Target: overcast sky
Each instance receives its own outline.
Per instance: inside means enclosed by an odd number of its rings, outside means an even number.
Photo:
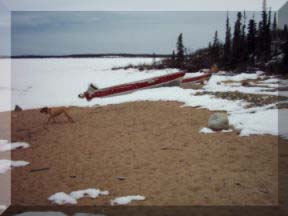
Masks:
[[[226,12],[12,12],[12,55],[23,55],[27,54],[44,55],[78,54],[91,53],[153,53],[170,54],[175,47],[177,36],[182,32],[184,39],[184,45],[191,50],[195,50],[207,46],[210,40],[212,41],[215,31],[218,30],[220,39],[224,40]],[[230,12],[231,22],[234,22],[237,13]],[[249,12],[247,16],[251,18],[253,14],[258,18],[259,12]]]
[[[23,0],[0,0],[0,35],[6,29],[10,29],[8,13],[12,11],[12,55],[34,54],[108,53],[124,52],[131,53],[171,53],[175,46],[177,36],[183,31],[185,47],[194,50],[206,46],[212,39],[215,31],[219,30],[219,38],[224,39],[226,11],[234,11],[240,10],[257,11],[261,10],[262,0],[200,0],[180,0],[176,1],[164,0],[83,0],[79,1],[71,0],[25,0],[25,5]],[[268,0],[268,4],[273,10],[277,10],[287,1],[283,0]],[[4,46],[7,53],[10,43],[8,42],[0,44],[0,55],[3,54]],[[235,13],[229,12],[232,24],[236,17]],[[166,10],[193,11],[195,12],[165,12]],[[138,12],[143,10],[156,12]],[[11,38],[7,33],[5,38]],[[196,12],[200,10],[209,12]],[[87,12],[87,10],[94,11],[96,12]],[[127,12],[116,12],[125,10]],[[249,13],[250,18],[253,12]],[[9,12],[4,13],[5,9]]]

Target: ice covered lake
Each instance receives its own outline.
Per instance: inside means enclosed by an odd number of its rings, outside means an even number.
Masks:
[[[90,103],[78,98],[78,94],[86,90],[89,83],[93,83],[101,88],[139,80],[170,73],[176,70],[169,70],[140,72],[134,69],[124,70],[112,70],[113,67],[119,67],[131,64],[152,63],[153,58],[63,58],[52,58],[50,59],[0,59],[0,68],[2,68],[0,75],[2,77],[0,81],[0,97],[3,99],[0,106],[0,111],[13,109],[16,104],[25,109],[47,106],[92,105]],[[9,79],[10,71],[11,66],[11,89]],[[11,106],[8,101],[11,93]]]

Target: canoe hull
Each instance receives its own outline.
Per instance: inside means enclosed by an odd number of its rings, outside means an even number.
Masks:
[[[94,92],[84,92],[84,96],[88,101],[94,98],[101,97],[115,96],[116,95],[130,93],[134,91],[147,88],[151,88],[169,86],[180,86],[182,80],[185,74],[185,72],[177,72],[179,73],[175,73],[157,77],[152,78],[136,82],[130,83],[114,86],[107,88],[95,90]]]

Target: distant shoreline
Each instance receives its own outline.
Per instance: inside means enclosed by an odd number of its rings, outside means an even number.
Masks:
[[[36,58],[110,58],[120,57],[129,58],[140,58],[138,57],[147,58],[162,58],[169,57],[172,55],[164,54],[132,54],[120,53],[112,54],[106,53],[108,54],[80,54],[62,55],[24,55],[6,56],[0,56],[0,58],[10,58],[14,59],[31,58],[31,59]]]

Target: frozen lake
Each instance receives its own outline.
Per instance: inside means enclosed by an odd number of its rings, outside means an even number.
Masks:
[[[110,86],[140,80],[173,72],[176,70],[167,70],[143,72],[134,69],[124,70],[112,70],[113,67],[127,66],[129,64],[152,63],[153,58],[64,58],[54,58],[50,59],[0,59],[0,68],[5,69],[0,72],[1,79],[0,82],[0,96],[2,100],[0,107],[0,111],[2,111],[13,108],[16,104],[20,105],[23,109],[38,108],[43,106],[82,105],[92,105],[87,102],[78,98],[78,94],[86,90],[89,83],[94,83],[101,88]],[[10,65],[8,64],[11,60],[11,91],[10,89],[8,73]],[[11,106],[8,102],[10,93],[11,95]]]

